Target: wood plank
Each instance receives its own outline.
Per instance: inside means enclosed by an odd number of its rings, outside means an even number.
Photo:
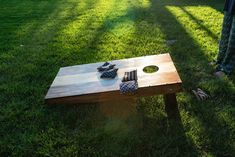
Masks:
[[[118,91],[113,91],[101,93],[89,94],[84,95],[70,96],[60,97],[56,98],[46,99],[46,103],[51,104],[74,104],[85,103],[83,104],[92,103],[97,103],[104,102],[112,100],[113,101],[118,101],[131,99],[139,97],[143,97],[161,94],[166,94],[180,92],[182,87],[181,88],[181,84],[171,84],[167,85],[161,86],[156,86],[151,88],[147,87],[143,88],[139,88],[137,92],[134,94],[127,95],[125,94],[120,94],[120,92]]]
[[[172,62],[171,58],[169,54],[159,54],[161,55],[156,55],[139,57],[126,59],[109,61],[110,63],[115,64],[116,64],[117,67],[121,69],[122,68],[135,67],[146,64],[152,64],[168,62]],[[59,76],[74,75],[84,73],[96,72],[98,67],[104,63],[105,62],[101,62],[97,63],[87,64],[73,66],[65,67],[60,68],[59,73],[56,75]]]
[[[173,63],[169,54],[164,54],[162,55],[156,55],[150,56],[140,57],[129,59],[120,60],[112,61],[112,63],[115,63],[119,69],[118,76],[114,79],[108,80],[100,79],[100,73],[95,69],[103,63],[97,63],[74,66],[61,68],[57,76],[53,82],[45,98],[46,102],[51,104],[60,103],[72,104],[77,103],[83,103],[104,102],[110,100],[116,100],[127,99],[135,97],[144,96],[148,96],[152,95],[159,94],[175,93],[180,91],[182,82]],[[125,71],[129,71],[135,69],[137,69],[139,89],[135,95],[124,95],[120,94],[119,89],[119,85],[123,76]],[[159,67],[159,71],[150,74],[143,72],[143,68],[150,65],[155,65]]]
[[[118,72],[117,77],[111,80],[107,79],[101,79],[100,77],[101,73],[97,72],[85,73],[73,75],[59,76],[57,76],[51,86],[52,87],[58,86],[75,85],[81,85],[81,86],[88,83],[98,82],[98,84],[100,84],[101,91],[104,85],[105,88],[107,83],[107,85],[111,83],[120,83],[120,82],[116,80],[121,80],[123,76],[124,72],[133,70],[137,69],[138,73],[138,79],[150,79],[154,77],[157,77],[165,73],[174,73],[176,70],[172,62],[166,62],[168,63],[163,63],[158,65],[159,69],[160,70],[155,73],[152,73],[150,74],[143,72],[143,67],[144,69],[145,65],[144,66],[128,68],[123,68],[118,70]]]
[[[74,84],[58,86],[52,86],[49,91],[46,98],[48,99],[51,98],[63,97],[68,96],[72,96],[90,94],[100,93],[112,91],[119,91],[119,85],[122,81],[119,79],[115,79],[111,80],[107,80],[107,82],[102,82],[104,83],[97,81],[80,84]],[[178,74],[171,72],[173,73],[162,73],[161,75],[157,75],[154,77],[150,76],[152,75],[147,75],[143,76],[138,79],[139,90],[141,88],[158,86],[163,85],[173,84],[182,82],[176,77],[177,75]]]

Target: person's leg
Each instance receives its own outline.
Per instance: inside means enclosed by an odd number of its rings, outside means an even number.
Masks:
[[[229,39],[228,45],[225,58],[224,59],[221,65],[220,64],[221,70],[221,71],[225,72],[227,74],[231,74],[235,68],[235,14],[233,17],[231,29]]]
[[[230,33],[232,22],[232,15],[231,15],[226,12],[224,13],[224,17],[222,29],[221,37],[219,45],[219,50],[216,64],[221,64],[224,59],[224,58],[226,55],[226,53],[228,45]]]

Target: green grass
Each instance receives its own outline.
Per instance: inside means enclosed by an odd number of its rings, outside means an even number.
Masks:
[[[92,0],[13,0],[9,1],[0,0],[0,149],[0,156],[82,156],[86,157],[91,156],[113,157],[130,156],[211,156],[235,156],[235,80],[234,76],[228,79],[217,79],[212,76],[213,68],[207,64],[216,57],[217,45],[219,39],[223,15],[223,1],[209,0]],[[137,118],[141,119],[134,122],[131,118],[127,120],[107,117],[100,110],[99,105],[66,106],[46,106],[43,99],[49,87],[60,67],[88,63],[163,53],[169,52],[171,55],[183,81],[183,92],[178,95],[179,110],[181,119],[177,121],[168,119],[164,107],[162,97],[139,98],[137,105]],[[199,103],[189,90],[199,87],[209,92],[213,96],[210,100]],[[178,40],[173,45],[167,46],[166,40]]]

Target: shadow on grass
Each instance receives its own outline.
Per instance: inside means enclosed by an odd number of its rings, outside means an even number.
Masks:
[[[150,26],[155,24],[160,27],[161,30],[167,39],[177,39],[177,44],[170,47],[170,52],[171,54],[183,81],[185,91],[189,91],[194,88],[201,86],[203,83],[207,82],[212,85],[217,82],[215,78],[211,75],[213,68],[208,66],[209,61],[207,57],[197,41],[190,36],[186,31],[184,27],[180,24],[175,16],[166,9],[166,6],[176,6],[181,7],[203,5],[210,6],[217,10],[221,11],[218,6],[223,6],[221,5],[213,5],[210,3],[203,1],[186,1],[188,2],[177,1],[173,2],[165,1],[161,3],[157,0],[153,0],[150,8],[146,9],[132,9],[137,15],[136,21],[141,20],[147,21]],[[231,139],[232,133],[228,127],[224,128],[224,126],[218,118],[218,113],[213,109],[209,109],[214,107],[212,106],[207,107],[203,106],[200,107],[196,106],[191,106],[193,109],[190,110],[194,117],[199,119],[205,129],[203,133],[207,138],[202,146],[205,151],[210,154],[222,156],[233,156],[235,150],[230,144],[226,142],[227,139]],[[184,126],[182,124],[181,120],[172,123],[171,132],[173,136],[183,137],[183,141],[188,141],[185,135],[183,130]],[[187,16],[188,15],[193,21],[197,23],[200,28],[204,30],[214,39],[218,39],[218,36],[217,36],[200,23],[201,22],[191,14],[184,9],[183,10]],[[230,94],[235,92],[230,88],[229,82],[217,81],[221,84],[217,86],[217,90],[222,90],[218,88],[224,85],[228,88],[226,93]],[[216,136],[221,139],[219,141],[214,137],[216,133],[210,129],[216,126],[218,128],[223,128],[223,130],[219,136]],[[136,29],[139,35],[144,35],[143,28],[136,24]],[[192,143],[188,145],[193,150],[193,154],[197,156],[198,147],[194,151],[195,148]],[[177,125],[179,129],[179,132],[175,131],[175,125]],[[148,18],[141,17],[141,14],[145,14]],[[194,108],[198,112],[203,112],[200,114],[195,113]],[[155,12],[153,16],[151,16],[151,12]],[[215,104],[219,104],[215,101],[211,101]],[[219,92],[218,94],[222,96],[223,94]],[[232,103],[232,99],[228,102]],[[198,104],[190,102],[193,104],[196,105]],[[201,114],[205,112],[206,115]],[[182,109],[183,106],[179,107]]]
[[[5,46],[1,49],[10,53],[14,50],[11,55],[7,56],[0,73],[4,75],[4,78],[0,76],[2,82],[7,84],[1,87],[3,93],[1,99],[4,104],[8,104],[5,114],[5,121],[14,119],[16,122],[8,123],[2,130],[3,134],[7,132],[11,135],[18,136],[14,139],[19,139],[22,145],[16,146],[19,140],[11,141],[13,146],[4,148],[5,152],[10,152],[14,151],[29,156],[33,154],[36,147],[38,153],[42,153],[41,155],[53,152],[62,152],[65,147],[75,152],[80,150],[80,154],[85,154],[94,155],[93,152],[104,153],[108,150],[108,155],[112,154],[112,150],[119,155],[126,156],[133,154],[133,156],[141,156],[145,155],[150,156],[156,155],[167,156],[180,156],[185,155],[198,156],[200,151],[204,151],[207,144],[209,147],[207,151],[215,155],[225,155],[224,151],[235,152],[224,139],[219,143],[214,142],[216,133],[210,129],[214,127],[210,123],[214,123],[216,127],[223,128],[223,124],[216,117],[216,110],[209,110],[213,105],[207,108],[203,107],[199,108],[196,103],[186,108],[193,114],[192,117],[198,117],[203,124],[205,129],[205,133],[208,137],[209,142],[202,145],[202,150],[198,150],[185,134],[185,127],[183,124],[178,110],[176,110],[177,116],[177,120],[167,119],[166,114],[162,112],[163,108],[162,102],[157,103],[155,97],[151,103],[150,99],[146,99],[145,105],[151,105],[154,109],[161,107],[161,111],[155,111],[161,115],[150,117],[143,115],[145,123],[143,130],[137,130],[139,136],[129,138],[125,135],[132,135],[133,132],[118,136],[118,132],[107,132],[103,130],[96,130],[94,125],[103,125],[104,116],[100,115],[97,106],[93,105],[76,107],[78,106],[69,107],[65,106],[48,108],[44,106],[43,97],[60,66],[64,66],[94,62],[103,59],[100,46],[100,41],[106,31],[111,31],[115,26],[116,22],[121,23],[128,19],[134,22],[135,31],[133,38],[129,40],[124,49],[121,53],[129,52],[128,57],[159,53],[148,44],[148,50],[153,52],[142,51],[135,48],[136,52],[130,53],[131,49],[128,45],[137,42],[140,37],[145,37],[146,30],[151,35],[151,30],[147,30],[145,26],[153,26],[159,28],[165,39],[178,39],[177,44],[170,47],[162,46],[165,51],[160,53],[170,52],[183,80],[185,89],[198,87],[201,81],[213,79],[208,73],[210,73],[211,68],[202,71],[209,61],[207,57],[201,49],[199,44],[188,34],[183,26],[178,22],[177,18],[166,9],[168,5],[181,7],[203,5],[210,6],[219,11],[222,4],[206,1],[199,1],[185,0],[181,1],[159,0],[152,0],[149,8],[128,8],[127,13],[122,16],[112,18],[107,17],[118,4],[117,0],[110,6],[97,24],[94,23],[100,15],[86,15],[86,20],[80,30],[71,32],[75,34],[73,39],[58,37],[62,31],[66,31],[67,25],[80,23],[78,19],[88,11],[92,11],[100,1],[93,2],[86,0],[83,8],[79,10],[75,9],[80,6],[76,2],[70,3],[66,8],[63,3],[55,2],[40,6],[40,10],[50,10],[41,16],[33,9],[28,12],[31,16],[23,19],[19,27],[26,25],[32,22],[33,24],[26,27],[24,38],[9,44],[9,40],[17,38],[15,29],[18,25],[18,23],[11,28],[8,28],[7,32],[15,32],[14,34],[2,42]],[[190,13],[184,10],[186,14],[212,37],[216,39],[216,35],[204,26]],[[226,126],[223,138],[228,138],[231,133]],[[89,35],[84,42],[77,43],[77,39]],[[208,122],[206,116],[201,114],[204,113],[210,115],[210,121]],[[139,42],[137,47],[143,47],[146,43]],[[14,21],[20,19],[15,19],[13,12],[9,13]],[[131,144],[125,151],[121,150],[126,147],[126,143]],[[24,136],[32,137],[28,143]],[[216,151],[221,146],[223,147],[221,152]],[[102,4],[100,4],[97,9],[102,10]],[[115,143],[114,139],[123,140]],[[14,11],[19,13],[20,7]],[[181,111],[185,106],[180,106]],[[20,125],[23,121],[24,128]],[[24,46],[20,47],[21,41]],[[148,37],[148,42],[152,39]],[[156,41],[160,43],[166,41]],[[70,10],[65,13],[64,10]],[[5,28],[4,24],[0,25]],[[111,46],[115,46],[114,42]],[[14,98],[10,97],[14,94]],[[15,111],[14,114],[9,113]],[[5,141],[13,137],[9,137]],[[106,151],[104,147],[108,147]],[[182,46],[184,50],[182,53]]]
[[[203,0],[196,0],[198,1],[192,0],[178,0],[174,1],[168,0],[163,1],[161,0],[156,0],[157,4],[159,2],[161,2],[162,5],[182,7],[199,6],[207,6],[211,7],[216,10],[222,13],[223,12],[223,8],[224,2],[222,1],[216,2],[216,3],[212,0],[205,1]]]
[[[213,40],[218,40],[218,36],[215,34],[200,22],[200,20],[199,20],[195,17],[189,12],[184,8],[182,7],[179,8],[190,17],[193,21],[197,23],[198,27],[199,25],[201,29],[206,31],[209,36],[211,36],[211,38],[215,39]]]
[[[139,139],[136,145],[138,152],[133,151],[133,156],[191,156],[199,156],[196,148],[191,140],[186,137],[184,128],[178,108],[170,108],[173,110],[169,111],[162,102],[161,98],[152,97],[147,99],[141,99],[138,106],[139,113],[140,113],[143,119],[143,128],[139,132],[138,138]],[[174,111],[174,117],[171,116]]]
[[[195,40],[188,35],[185,36],[187,33],[183,27],[177,21],[176,17],[166,10],[164,6],[157,6],[157,1],[152,0],[152,5],[156,11],[156,14],[159,15],[162,13],[167,17],[164,19],[170,20],[176,29],[176,33],[169,27],[165,23],[165,21],[160,19],[160,15],[156,22],[160,24],[161,29],[166,35],[168,39],[176,39],[179,41],[178,45],[174,46],[170,48],[173,59],[176,63],[177,68],[178,68],[183,80],[186,91],[188,87],[195,88],[201,85],[200,81],[201,82],[207,82],[210,84],[216,83],[220,88],[218,86],[217,90],[221,90],[222,85],[226,87],[227,94],[235,92],[228,86],[230,86],[229,82],[218,81],[210,74],[212,69],[208,66],[209,60]],[[195,110],[191,110],[195,117],[197,117],[202,124],[205,129],[204,133],[208,138],[208,142],[209,143],[205,142],[202,147],[207,151],[217,156],[233,156],[235,152],[234,148],[229,144],[226,141],[231,138],[232,133],[228,127],[224,128],[224,125],[218,116],[218,111],[214,110],[213,105],[207,106],[200,106],[202,107],[194,106],[193,107]],[[199,21],[185,10],[183,11],[190,16],[193,21],[194,21],[213,38],[218,38],[206,28],[201,25]],[[217,130],[219,135],[215,139],[216,133],[210,129],[215,128],[213,127],[223,128],[223,131]],[[199,5],[209,5],[206,3],[202,3],[201,4],[199,0]],[[211,101],[215,104],[217,104],[221,107],[216,101]],[[177,6],[182,8],[183,5],[178,4]],[[228,102],[232,103],[231,96]],[[185,52],[180,52],[184,49],[181,48],[184,47]],[[218,93],[220,96],[225,95],[221,93]],[[188,5],[191,6],[190,2],[188,0]],[[165,2],[168,6],[173,4],[168,4]],[[201,70],[206,68],[207,66],[207,70]],[[179,36],[174,36],[175,33]],[[212,5],[213,8],[217,6]],[[177,34],[178,31],[181,34]],[[229,112],[229,110],[225,112]],[[191,81],[196,80],[198,81]],[[201,114],[204,113],[205,115]],[[220,140],[216,139],[219,138]],[[197,105],[197,103],[194,104]]]

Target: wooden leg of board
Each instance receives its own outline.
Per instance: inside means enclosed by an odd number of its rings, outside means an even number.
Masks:
[[[175,93],[171,94],[168,94],[164,95],[165,109],[169,118],[176,118],[179,112],[178,110],[178,106],[177,102],[176,95]]]

